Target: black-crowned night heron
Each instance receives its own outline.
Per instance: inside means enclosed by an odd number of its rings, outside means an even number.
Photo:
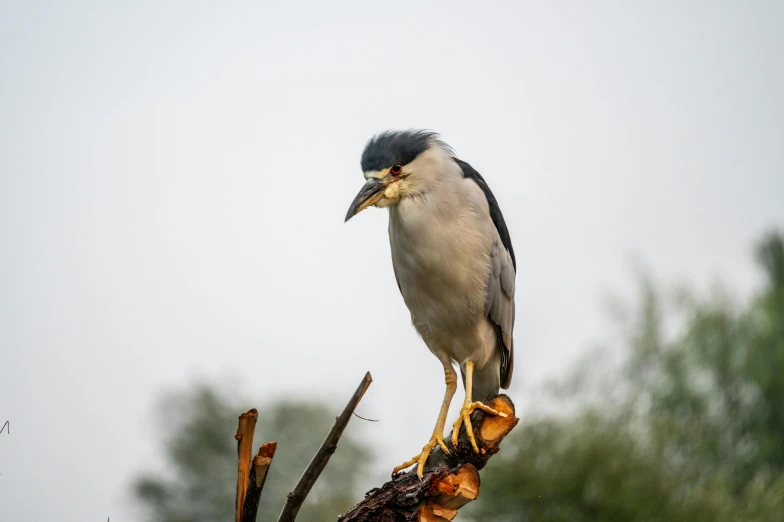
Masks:
[[[346,221],[369,206],[389,208],[389,234],[393,266],[399,289],[411,314],[412,323],[432,353],[442,362],[445,374],[446,392],[432,436],[417,456],[394,469],[393,474],[416,463],[420,478],[428,457],[437,444],[449,454],[443,435],[448,408],[458,385],[453,363],[459,364],[465,388],[465,401],[453,429],[452,444],[457,446],[460,427],[464,424],[474,451],[478,452],[469,415],[478,408],[495,415],[504,415],[482,404],[510,385],[513,366],[513,328],[515,312],[514,296],[516,263],[509,233],[497,202],[482,176],[467,163],[455,157],[451,149],[434,133],[426,131],[389,131],[373,137],[366,146],[360,160],[366,182],[348,209]]]

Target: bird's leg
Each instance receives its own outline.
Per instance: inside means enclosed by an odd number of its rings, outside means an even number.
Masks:
[[[461,425],[465,425],[466,432],[475,453],[479,453],[472,426],[470,416],[476,409],[480,409],[491,415],[497,415],[503,417],[508,416],[504,413],[493,409],[479,401],[472,403],[472,390],[474,363],[470,361],[465,363],[465,400],[459,416],[453,425],[452,442],[453,447],[457,447],[460,429]]]
[[[430,439],[419,454],[402,464],[394,468],[393,475],[402,470],[414,464],[418,464],[417,469],[417,475],[422,479],[424,466],[433,449],[439,445],[446,455],[450,452],[444,441],[443,434],[449,407],[457,386],[457,378],[456,373],[448,359],[441,362],[444,366],[446,390],[437,421]]]

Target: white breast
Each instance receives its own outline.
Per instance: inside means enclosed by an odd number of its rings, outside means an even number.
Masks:
[[[393,264],[403,298],[411,313],[412,322],[433,352],[446,351],[454,360],[464,360],[470,351],[477,349],[478,336],[484,338],[487,329],[485,311],[487,286],[490,272],[490,254],[495,233],[484,195],[474,181],[461,179],[449,189],[439,190],[422,197],[405,198],[397,205],[390,208],[389,232]]]

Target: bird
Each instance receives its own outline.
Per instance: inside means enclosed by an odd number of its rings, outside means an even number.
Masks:
[[[459,367],[466,396],[452,431],[451,446],[457,448],[460,429],[463,425],[474,452],[479,453],[470,418],[471,413],[478,409],[492,415],[507,416],[484,403],[499,394],[499,388],[509,389],[513,372],[516,260],[509,232],[497,200],[484,179],[470,164],[458,158],[450,147],[433,130],[387,130],[373,136],[363,150],[360,163],[366,181],[352,202],[345,217],[345,222],[369,207],[388,208],[388,230],[393,269],[399,290],[410,313],[412,324],[428,348],[443,365],[446,390],[433,433],[421,452],[394,469],[393,475],[416,464],[417,475],[422,479],[425,463],[436,446],[451,454],[443,438],[449,407],[458,385],[454,364]]]

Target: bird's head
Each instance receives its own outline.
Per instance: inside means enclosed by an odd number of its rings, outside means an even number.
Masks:
[[[346,221],[370,206],[387,207],[399,203],[401,199],[417,194],[424,194],[436,183],[443,174],[443,163],[452,155],[448,146],[442,142],[434,132],[418,130],[384,132],[373,137],[366,146],[361,157],[361,165],[366,181],[352,203],[346,215]]]

